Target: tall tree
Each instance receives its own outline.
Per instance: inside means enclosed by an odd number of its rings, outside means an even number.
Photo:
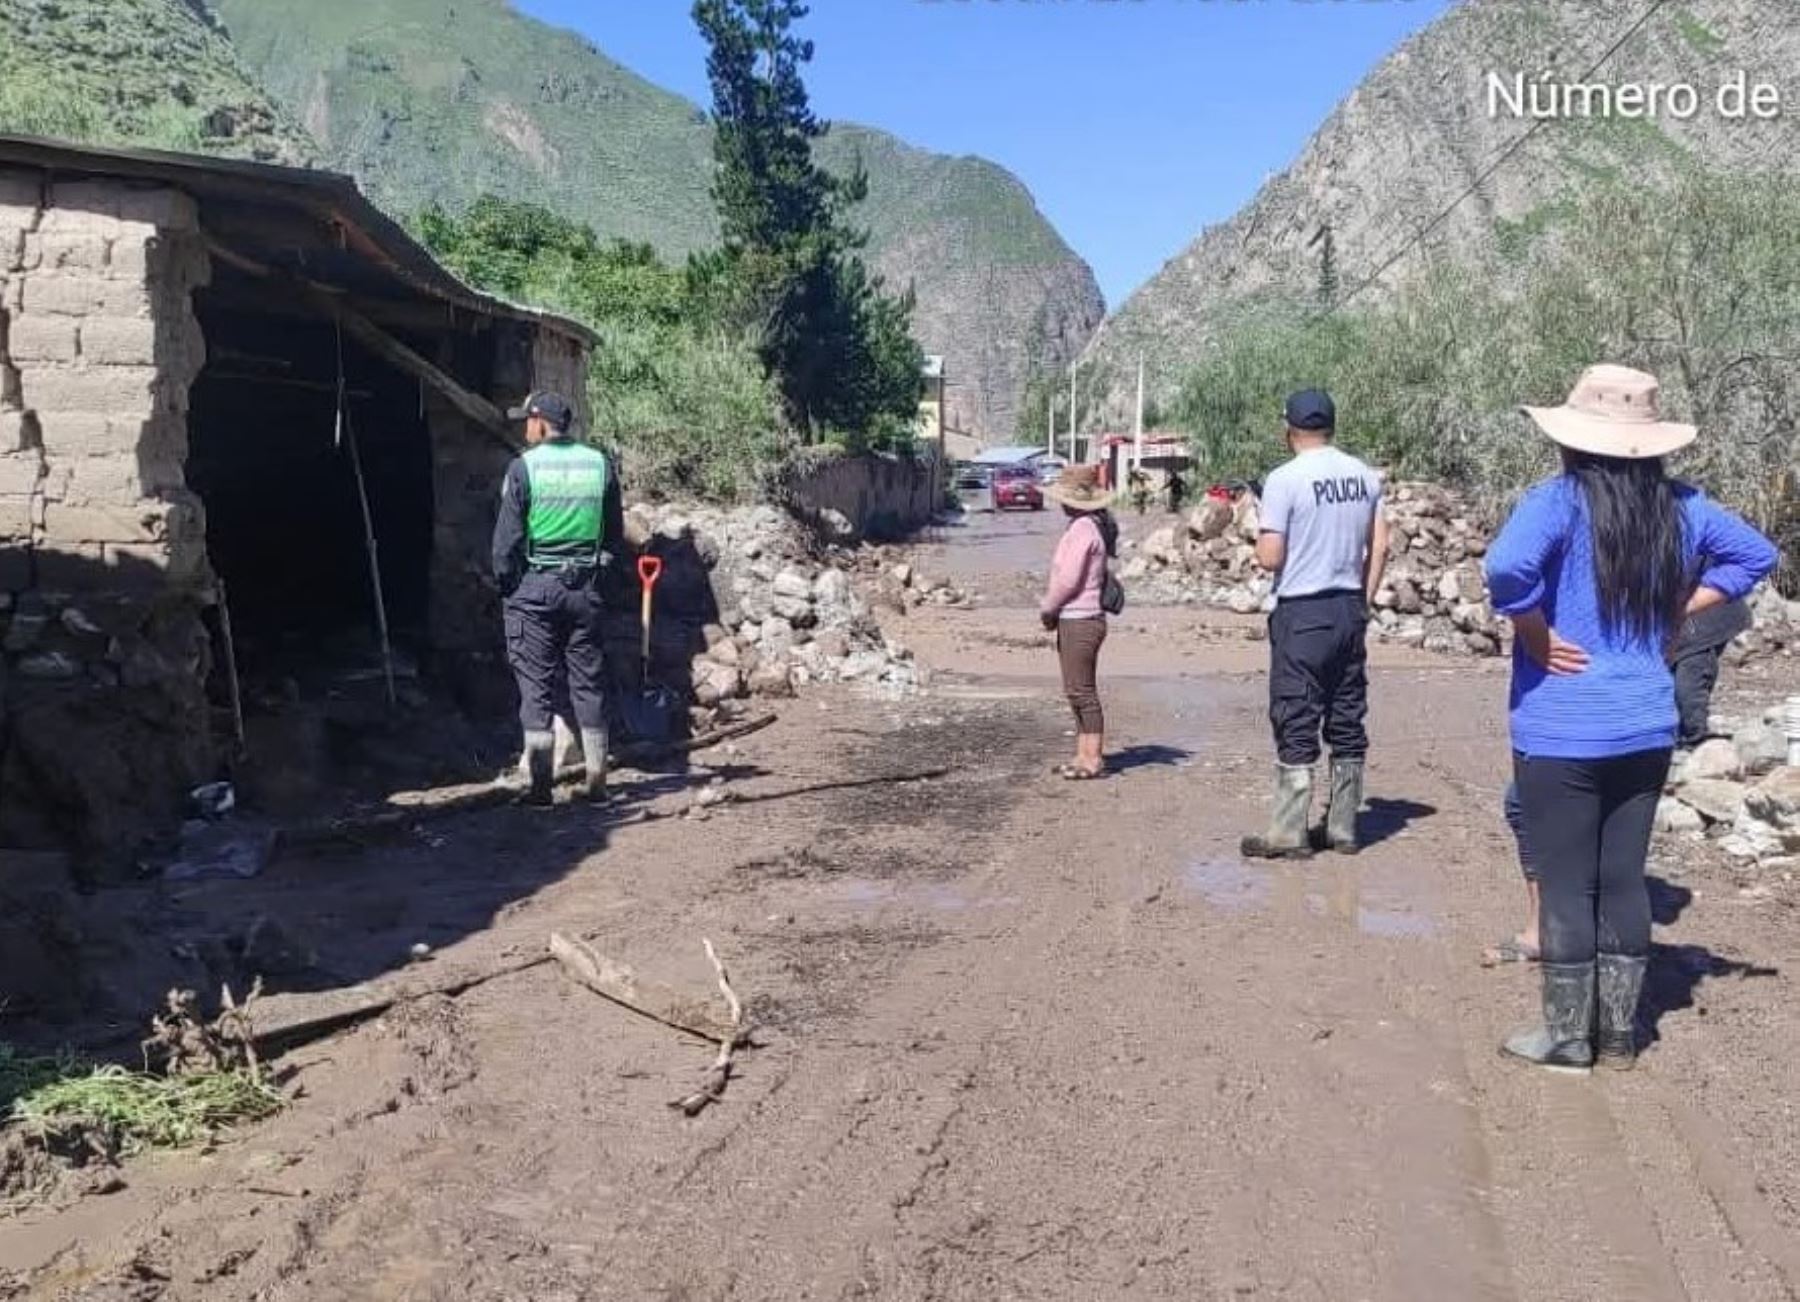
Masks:
[[[815,51],[794,27],[809,12],[802,0],[696,0],[692,14],[709,46],[707,67],[713,100],[715,173],[712,189],[724,246],[717,259],[698,261],[695,277],[714,295],[722,282],[737,299],[741,314],[760,333],[764,360],[781,391],[789,419],[811,438],[830,428],[858,437],[896,433],[914,420],[919,390],[920,349],[910,340],[910,296],[891,297],[860,258],[868,237],[851,223],[849,213],[867,194],[867,178],[860,166],[847,177],[835,177],[815,162],[811,144],[830,129],[812,113],[801,73]]]

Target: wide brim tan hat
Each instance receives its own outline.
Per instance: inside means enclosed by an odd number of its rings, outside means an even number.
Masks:
[[[1048,500],[1077,511],[1091,512],[1106,509],[1111,500],[1111,494],[1100,484],[1098,468],[1090,465],[1077,465],[1066,468],[1056,483],[1044,487],[1043,492]]]
[[[1661,420],[1659,382],[1649,373],[1605,363],[1584,371],[1565,405],[1547,408],[1527,406],[1522,408],[1553,441],[1572,450],[1598,456],[1622,459],[1646,459],[1666,456],[1694,442],[1698,433],[1696,426]]]

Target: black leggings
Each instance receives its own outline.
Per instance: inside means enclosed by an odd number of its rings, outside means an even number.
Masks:
[[[1658,750],[1592,760],[1556,759],[1515,755],[1515,770],[1525,834],[1538,875],[1542,900],[1541,941],[1544,962],[1577,965],[1593,961],[1598,952],[1639,958],[1650,953],[1651,914],[1644,873],[1657,805],[1669,770],[1670,751]]]

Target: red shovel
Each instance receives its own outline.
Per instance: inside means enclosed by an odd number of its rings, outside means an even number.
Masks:
[[[668,740],[679,701],[677,693],[651,679],[651,649],[655,587],[664,572],[664,561],[659,557],[644,554],[638,558],[637,569],[641,590],[641,653],[642,667],[641,688],[636,697],[627,699],[623,704],[622,713],[626,726],[636,740],[655,743]]]

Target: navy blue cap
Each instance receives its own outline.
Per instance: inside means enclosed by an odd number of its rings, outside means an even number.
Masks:
[[[522,404],[509,410],[507,414],[510,419],[520,420],[535,416],[541,417],[557,431],[566,431],[572,423],[573,411],[569,403],[561,395],[548,391],[536,391],[529,395]]]
[[[1285,413],[1287,426],[1293,429],[1317,432],[1333,431],[1335,427],[1335,406],[1329,394],[1319,389],[1308,389],[1296,392],[1287,399]]]

